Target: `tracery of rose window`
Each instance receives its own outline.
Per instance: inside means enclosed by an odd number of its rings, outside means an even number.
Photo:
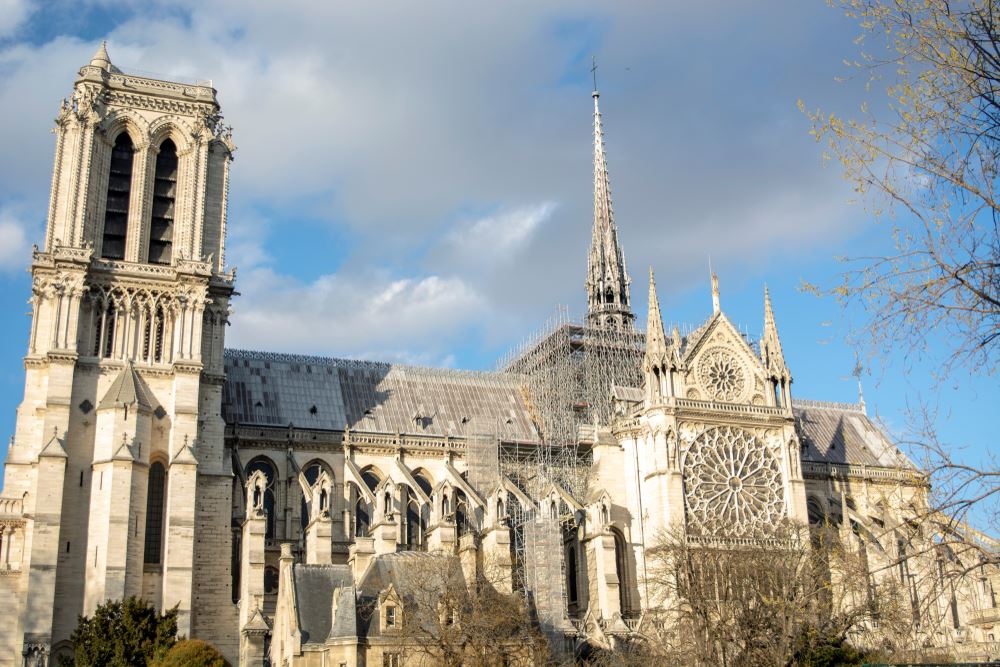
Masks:
[[[731,353],[721,348],[715,348],[703,354],[698,363],[698,374],[701,382],[712,399],[727,402],[737,402],[743,398],[748,384],[747,372],[742,363]]]
[[[778,523],[784,515],[783,483],[778,459],[769,447],[751,432],[737,427],[722,426],[707,429],[692,442],[685,456],[683,478],[688,532],[694,535],[731,537],[761,534]]]

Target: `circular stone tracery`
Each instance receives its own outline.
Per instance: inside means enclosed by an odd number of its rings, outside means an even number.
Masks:
[[[745,429],[723,426],[709,429],[699,435],[691,444],[685,458],[683,477],[688,531],[693,535],[734,537],[762,534],[769,528],[776,526],[784,514],[783,486],[778,460],[768,446],[752,433]]]
[[[698,373],[702,384],[713,399],[728,402],[737,402],[744,398],[745,390],[747,386],[747,373],[740,361],[727,351],[721,348],[715,348],[705,352],[701,357],[698,363]]]

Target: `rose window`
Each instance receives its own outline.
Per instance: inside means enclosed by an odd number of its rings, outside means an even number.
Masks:
[[[778,460],[770,448],[752,433],[744,429],[723,426],[706,430],[693,441],[686,453],[683,476],[688,530],[693,535],[730,537],[759,534],[778,523],[784,514],[783,484]]]
[[[698,365],[698,371],[702,384],[713,399],[728,402],[736,402],[743,398],[744,392],[747,385],[747,374],[742,364],[735,357],[724,350],[718,348],[709,351],[702,355]]]

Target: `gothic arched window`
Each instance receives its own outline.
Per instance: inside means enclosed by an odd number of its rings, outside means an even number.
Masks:
[[[423,543],[423,536],[421,532],[421,528],[420,509],[415,499],[410,493],[410,498],[407,504],[406,519],[406,545],[408,550],[418,550]]]
[[[264,475],[266,479],[266,486],[263,501],[263,505],[266,517],[265,539],[275,539],[275,531],[276,515],[275,506],[276,502],[275,489],[275,484],[277,476],[276,471],[272,463],[267,459],[262,456],[250,462],[247,467],[245,473],[248,478],[255,471],[260,470]]]
[[[175,202],[177,186],[177,171],[178,161],[176,147],[172,140],[168,139],[161,144],[156,159],[153,197],[148,250],[148,262],[156,264],[170,264],[172,257],[172,244],[175,213]]]
[[[163,464],[157,461],[151,464],[149,469],[145,526],[144,563],[157,564],[162,562],[163,520],[166,474]]]
[[[612,529],[612,533],[614,537],[616,574],[618,578],[619,586],[619,598],[621,614],[626,617],[631,611],[629,603],[626,556],[627,552],[624,536],[616,529]]]
[[[372,493],[376,488],[381,481],[382,477],[378,470],[373,466],[368,466],[361,471],[361,476],[362,480]]]
[[[425,469],[420,468],[413,472],[413,476],[418,485],[425,495],[430,496],[432,492],[433,484],[430,476]]]
[[[461,490],[456,490],[455,495],[455,518],[457,535],[460,537],[468,532],[469,526],[468,503],[466,496]]]
[[[117,313],[113,303],[97,302],[94,313],[94,356],[107,358],[112,356],[114,349],[115,328]]]
[[[577,602],[578,598],[578,571],[576,552],[575,547],[570,546],[568,550],[567,565],[568,591],[568,598],[571,603]]]
[[[320,461],[312,461],[303,468],[303,474],[307,482],[311,487],[317,480],[320,473],[325,467]],[[307,499],[303,493],[301,504],[301,526],[304,531],[310,520],[310,513]]]
[[[127,132],[122,132],[117,138],[112,149],[105,209],[105,216],[101,250],[101,257],[109,259],[124,259],[130,203],[130,196],[134,154],[133,142]]]
[[[354,507],[355,519],[355,536],[360,537],[367,537],[369,533],[371,525],[371,508],[359,490],[357,493],[357,499]]]

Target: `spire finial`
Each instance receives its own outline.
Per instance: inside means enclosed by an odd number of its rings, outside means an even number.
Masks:
[[[765,326],[769,325],[774,326],[774,318],[772,306],[768,288],[765,283],[764,295],[765,307],[765,311],[764,315],[765,319]]]
[[[721,311],[720,300],[720,295],[718,277],[716,273],[712,270],[711,276],[713,311],[716,314]]]
[[[599,97],[596,74],[597,70],[596,60],[596,56],[592,56],[592,66],[591,71],[593,79],[593,91],[592,95],[596,98]]]
[[[863,391],[862,380],[863,366],[859,356],[856,354],[856,360],[854,369],[852,374],[856,377],[858,386],[858,405],[862,412],[866,414],[866,406]]]

